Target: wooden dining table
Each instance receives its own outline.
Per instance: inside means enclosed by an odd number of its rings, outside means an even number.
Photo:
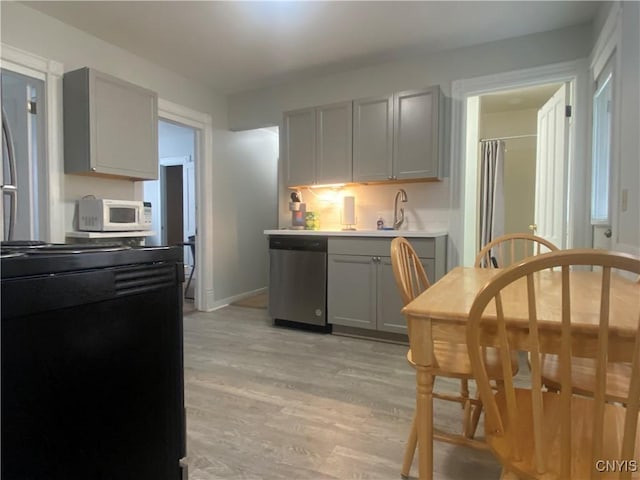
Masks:
[[[477,294],[486,283],[503,270],[465,267],[456,267],[402,309],[407,320],[410,333],[410,347],[416,367],[416,404],[418,437],[419,479],[431,479],[433,475],[433,388],[434,378],[431,368],[433,364],[433,340],[462,344],[466,344],[466,326],[470,309]],[[595,350],[599,319],[601,276],[599,272],[577,270],[570,272],[572,312],[572,336],[577,339],[573,344],[573,355]],[[640,287],[637,282],[618,275],[612,275],[612,311],[610,327],[610,353],[629,359],[632,351],[640,313]],[[561,293],[560,282],[561,272],[548,270],[535,273],[539,326],[540,345],[544,345],[542,351],[559,354],[560,308]],[[523,347],[528,337],[527,296],[525,279],[521,279],[506,287],[502,294],[506,323],[513,345]],[[483,317],[483,323],[490,332],[492,316],[495,320],[495,308],[490,303]]]

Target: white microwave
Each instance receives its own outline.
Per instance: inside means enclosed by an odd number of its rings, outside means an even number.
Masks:
[[[111,232],[124,231],[142,231],[151,229],[151,204],[147,202],[137,201],[90,198],[89,198],[83,198],[79,200],[78,211],[78,230],[83,231]]]

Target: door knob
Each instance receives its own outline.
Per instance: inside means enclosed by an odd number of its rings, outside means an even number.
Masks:
[[[528,227],[530,231],[531,231],[535,233],[537,229],[537,224],[530,224]]]
[[[611,238],[612,236],[612,231],[611,229],[607,229],[604,233],[604,236],[607,238]]]

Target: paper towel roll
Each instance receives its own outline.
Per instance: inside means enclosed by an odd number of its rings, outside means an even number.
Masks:
[[[344,196],[343,200],[342,225],[356,225],[355,208],[355,197],[351,196]]]

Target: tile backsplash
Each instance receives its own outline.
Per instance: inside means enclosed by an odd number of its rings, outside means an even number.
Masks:
[[[449,225],[450,196],[448,179],[438,182],[416,183],[403,183],[388,185],[366,185],[348,186],[334,189],[330,188],[302,188],[300,192],[307,211],[313,211],[319,215],[321,230],[340,230],[345,226],[341,224],[342,214],[343,196],[355,196],[356,230],[375,230],[378,218],[382,217],[385,227],[393,226],[394,202],[396,192],[402,188],[407,194],[407,202],[398,204],[405,210],[405,221],[399,230],[447,230]],[[280,227],[289,227],[288,201],[283,201],[281,206]],[[287,197],[292,190],[287,190]]]

